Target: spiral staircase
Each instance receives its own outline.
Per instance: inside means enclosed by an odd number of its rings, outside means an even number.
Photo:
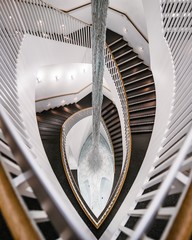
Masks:
[[[71,33],[65,34],[58,29],[56,24],[63,17],[74,26],[77,21],[64,14],[40,1],[2,1],[1,46],[2,50],[1,69],[1,128],[0,132],[1,170],[1,207],[3,215],[14,238],[25,239],[154,239],[189,239],[191,232],[191,214],[192,138],[191,122],[192,118],[191,99],[192,86],[191,81],[192,60],[189,54],[192,48],[191,21],[192,2],[186,0],[173,2],[169,0],[144,2],[145,9],[148,14],[147,21],[149,32],[149,47],[151,43],[151,58],[153,74],[124,39],[113,31],[107,30],[107,44],[106,65],[116,85],[123,112],[128,108],[132,141],[131,158],[128,172],[119,196],[110,213],[99,229],[94,227],[78,204],[63,173],[63,169],[60,159],[60,132],[61,126],[66,119],[74,113],[91,105],[91,96],[88,95],[76,104],[72,104],[51,109],[39,113],[30,120],[31,129],[26,129],[22,112],[26,107],[19,93],[19,84],[17,80],[17,60],[24,35],[29,34],[62,42],[86,47],[90,47],[90,28],[79,21],[78,30],[71,29]],[[117,108],[111,100],[105,97],[103,102],[102,115],[110,134],[114,149],[117,177],[121,175],[121,170],[123,159],[123,139],[120,119]],[[29,14],[34,14],[54,23],[41,31],[36,30],[33,20],[25,17]],[[51,167],[46,163],[44,154],[38,141],[34,144],[38,137],[33,132],[36,117],[45,152]],[[153,33],[158,29],[164,32],[158,31],[158,38],[162,48],[159,50]],[[3,239],[11,239],[9,233],[5,231],[1,233]],[[153,18],[153,11],[157,13],[162,17],[162,21]],[[160,77],[171,84],[160,85],[158,81]],[[167,66],[163,69],[156,67],[162,65],[164,60]],[[187,220],[182,224],[183,214]],[[175,231],[180,223],[180,231]],[[68,201],[74,206],[66,205]],[[41,164],[40,159],[45,160]],[[125,113],[124,118],[127,122]]]

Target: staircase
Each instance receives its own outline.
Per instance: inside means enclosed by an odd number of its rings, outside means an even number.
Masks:
[[[141,165],[145,155],[151,135],[155,114],[155,89],[152,74],[148,67],[144,65],[142,60],[138,58],[137,54],[129,47],[127,42],[123,40],[121,36],[108,29],[107,32],[107,42],[114,57],[122,77],[127,97],[129,109],[130,123],[132,138],[132,150],[131,161],[126,179],[118,200],[114,208],[103,225],[102,229],[97,230],[92,226],[90,227],[95,236],[98,238],[110,222],[116,211],[117,211],[133,183]],[[60,152],[60,133],[61,127],[65,120],[74,113],[86,107],[91,107],[91,96],[89,95],[76,104],[71,104],[65,107],[57,108],[37,114],[37,118],[40,132],[44,147],[52,167],[61,185],[75,207],[84,220],[88,225],[90,224],[88,220],[77,203],[66,178],[64,175]],[[118,179],[121,171],[123,156],[122,137],[120,121],[117,109],[113,102],[105,97],[104,97],[102,109],[102,116],[108,129],[113,144],[115,159],[115,176],[114,187]],[[76,172],[72,171],[72,172],[76,180]],[[56,160],[58,164],[54,164]]]
[[[122,78],[126,93],[128,102],[130,122],[131,132],[132,134],[151,133],[153,128],[155,113],[156,102],[155,89],[152,73],[148,67],[143,62],[123,38],[122,36],[108,29],[107,28],[106,41],[113,55]]]
[[[192,115],[191,108],[191,58],[189,54],[191,49],[191,1],[173,1],[167,0],[162,2],[152,1],[147,5],[148,9],[146,19],[151,23],[150,18],[156,21],[162,17],[163,26],[159,29],[153,29],[153,33],[148,35],[161,34],[169,47],[174,60],[171,65],[176,68],[175,89],[175,95],[168,99],[173,103],[171,110],[172,115],[168,122],[164,121],[167,125],[166,129],[162,128],[162,122],[157,127],[162,129],[153,132],[150,148],[154,148],[158,157],[144,159],[153,167],[147,170],[147,164],[142,165],[141,170],[146,169],[145,174],[140,174],[126,198],[130,197],[131,201],[123,208],[125,220],[118,220],[113,229],[109,227],[104,233],[104,239],[108,239],[110,233],[114,235],[109,238],[125,239],[129,236],[138,239],[145,234],[145,239],[150,238],[159,239],[160,235],[165,239],[172,225],[176,233],[180,230],[185,230],[187,221],[181,216],[181,226],[176,226],[175,216],[180,212],[180,206],[184,207],[185,196],[191,183],[191,161],[191,149],[192,129],[190,132]],[[30,153],[17,163],[0,129],[0,140],[1,173],[7,175],[11,186],[15,193],[14,197],[8,200],[21,200],[20,206],[25,211],[29,224],[36,223],[46,239],[58,239],[64,232],[68,236],[71,231],[75,240],[77,235],[87,239],[82,228],[79,229],[73,216],[67,215],[66,206],[59,205],[58,196],[51,193],[54,189],[49,179],[54,180],[51,170],[48,177],[44,178],[40,176],[40,168],[34,169],[35,163],[28,169],[35,175],[36,189],[33,185],[33,190],[42,192],[45,198],[42,200],[40,192],[37,200],[31,188],[27,188],[27,180],[25,166],[33,162],[43,160],[39,156],[36,160],[33,154],[34,146],[30,145],[29,137],[33,139],[33,133],[29,136],[25,134],[24,120],[18,103],[23,104],[18,93],[17,60],[20,47],[25,34],[30,34],[40,37],[82,46],[90,47],[89,28],[80,23],[77,31],[73,34],[73,27],[74,23],[68,15],[65,19],[64,14],[38,0],[20,1],[5,0],[1,2],[3,15],[1,29],[3,48],[1,77],[3,85],[1,91],[1,98],[5,111],[9,113],[9,117],[3,116],[0,126],[8,137],[9,144],[14,151],[15,157],[24,153]],[[129,171],[119,198],[111,213],[98,231],[93,229],[89,221],[87,225],[98,239],[106,228],[109,221],[116,213],[117,219],[119,215],[118,207],[129,190],[139,169],[145,154],[152,131],[155,112],[155,98],[153,81],[150,71],[122,38],[121,36],[108,30],[107,42],[110,47],[119,69],[126,91],[129,106],[130,122],[132,133],[132,153]],[[52,153],[54,146],[54,139],[59,136],[59,129],[57,125],[75,111],[78,106],[73,105],[65,115],[55,109],[51,110],[54,115],[59,117],[59,120],[54,120],[52,114],[47,115],[54,126],[51,132],[47,132],[51,124],[48,120],[43,126],[43,118],[38,116],[40,130],[44,134],[43,139],[47,144],[46,151]],[[107,109],[103,109],[103,116],[113,131],[118,123],[116,113],[112,111],[112,103],[108,102],[110,114]],[[116,145],[116,155],[119,167],[121,163],[121,156],[118,156],[118,149],[121,149],[120,131],[111,133],[113,140]],[[40,208],[38,200],[42,205],[45,201],[50,208],[45,210],[50,214],[51,220],[57,230],[58,234],[54,230],[48,219],[46,212]],[[66,32],[58,25],[66,20],[70,28]],[[6,218],[11,222],[15,215],[20,216],[13,208],[12,214],[8,213]],[[26,228],[24,224],[20,224],[18,228],[13,226],[12,231],[20,230],[22,225],[22,234]],[[36,17],[43,19],[45,29],[38,25]],[[57,148],[52,160],[55,166],[55,160],[60,155]],[[48,181],[47,188],[42,186],[42,178]],[[36,224],[33,232],[41,237],[40,231],[36,229]],[[186,217],[191,207],[190,200],[185,215]],[[28,234],[24,239],[37,239]],[[158,9],[157,18],[154,18],[154,9]],[[83,40],[77,37],[84,32]],[[161,59],[160,54],[156,54],[155,58]],[[161,88],[160,95],[164,97],[164,93]],[[172,93],[169,87],[167,95]],[[115,123],[109,122],[112,117]],[[161,60],[156,66],[161,66]],[[157,69],[161,75],[162,69]],[[167,192],[161,186],[166,186]],[[163,58],[167,51],[163,51]],[[8,201],[4,201],[9,207]],[[152,203],[152,209],[148,202]],[[190,222],[192,217],[188,215]],[[28,110],[26,105],[23,109]],[[34,17],[28,19],[29,15]],[[157,147],[161,147],[159,152]],[[131,190],[135,187],[135,192]],[[5,196],[2,194],[0,199]],[[19,137],[23,139],[18,141]]]

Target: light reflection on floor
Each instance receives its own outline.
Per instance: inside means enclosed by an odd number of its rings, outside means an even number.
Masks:
[[[96,217],[98,217],[106,205],[108,200],[111,193],[112,188],[114,179],[114,159],[111,151],[107,142],[101,134],[100,141],[99,149],[102,157],[102,163],[100,169],[95,172],[90,169],[90,165],[88,163],[88,157],[91,146],[92,140],[92,136],[90,135],[85,142],[81,150],[79,159],[77,172],[78,178],[78,182],[82,196]]]

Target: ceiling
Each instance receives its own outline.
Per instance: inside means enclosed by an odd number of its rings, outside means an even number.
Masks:
[[[142,3],[142,0],[114,0],[110,0],[109,3],[109,7],[126,14],[131,21],[147,39],[147,32],[145,18],[144,11]],[[73,0],[44,0],[44,2],[46,2],[52,5],[53,6],[68,12],[75,17],[88,23],[92,22],[91,21],[91,11],[90,2],[92,1],[82,0],[75,1]],[[90,14],[85,14],[85,8],[89,13]]]

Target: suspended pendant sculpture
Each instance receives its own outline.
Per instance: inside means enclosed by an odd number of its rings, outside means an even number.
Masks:
[[[62,128],[62,135],[61,139],[62,143],[62,156],[64,168],[67,177],[74,194],[83,210],[96,228],[99,228],[110,212],[121,190],[127,173],[130,156],[130,145],[128,119],[128,110],[126,106],[122,115],[123,115],[124,123],[121,122],[121,130],[125,132],[122,150],[125,149],[122,161],[120,172],[117,178],[115,170],[115,160],[112,142],[107,129],[101,117],[101,111],[103,96],[103,91],[104,59],[105,40],[106,28],[106,21],[108,4],[108,0],[92,0],[92,108],[80,111],[65,122]],[[80,139],[76,136],[75,142],[79,141],[82,145],[78,146],[78,151],[73,151],[72,147],[77,148],[77,146],[71,143],[69,135],[74,136],[77,131]],[[87,117],[91,118],[88,122]],[[82,123],[82,121],[87,121],[86,123]],[[121,105],[125,105],[126,101],[123,104]]]

